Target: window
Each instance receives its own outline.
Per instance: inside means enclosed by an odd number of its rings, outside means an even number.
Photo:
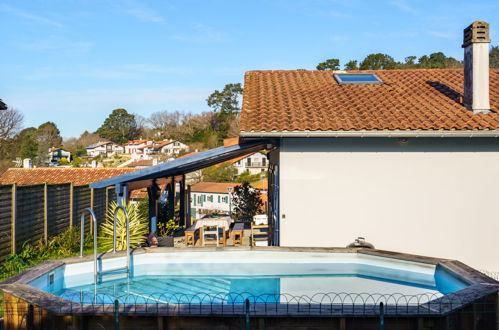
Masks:
[[[196,206],[196,196],[197,195],[193,194],[193,206]]]
[[[222,202],[221,201],[221,199],[219,195],[218,197],[218,203]]]
[[[251,158],[247,158],[247,166],[250,167],[251,165]]]
[[[265,168],[266,164],[266,159],[264,156],[262,159],[262,166],[264,166]]]
[[[376,74],[372,73],[334,73],[334,77],[338,84],[382,84],[382,81],[378,78]]]

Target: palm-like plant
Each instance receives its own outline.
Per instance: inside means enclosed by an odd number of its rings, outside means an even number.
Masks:
[[[129,202],[125,206],[129,215],[130,244],[131,248],[136,247],[146,241],[146,235],[148,232],[148,223],[146,217],[140,214],[138,207],[138,204]],[[109,206],[106,213],[106,221],[100,225],[100,235],[99,239],[103,248],[109,251],[111,251],[113,247],[113,229],[114,213],[118,205],[114,200]],[[126,250],[126,219],[123,211],[119,210],[116,223],[116,250]]]

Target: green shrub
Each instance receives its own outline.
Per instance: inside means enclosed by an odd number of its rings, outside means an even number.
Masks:
[[[169,236],[173,235],[174,231],[178,229],[179,227],[179,225],[175,223],[176,222],[172,219],[166,222],[159,223],[157,226],[159,236]]]

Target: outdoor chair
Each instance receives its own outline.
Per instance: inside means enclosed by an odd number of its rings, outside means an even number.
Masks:
[[[244,223],[235,223],[232,229],[232,236],[234,245],[238,244],[242,246],[242,242],[244,233]]]
[[[197,233],[196,227],[195,225],[191,225],[190,227],[185,230],[185,242],[186,246],[195,246],[196,238],[196,231]]]
[[[269,227],[267,224],[263,225],[255,225],[252,221],[251,226],[251,232],[252,246],[260,245],[256,242],[264,242],[268,244],[269,232]]]

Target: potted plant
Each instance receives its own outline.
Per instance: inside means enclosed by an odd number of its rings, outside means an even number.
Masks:
[[[174,247],[174,239],[173,235],[175,231],[175,230],[179,228],[179,224],[178,226],[173,219],[168,220],[170,221],[159,223],[157,227],[158,232],[158,236],[157,238],[158,242],[158,246],[169,247]]]

